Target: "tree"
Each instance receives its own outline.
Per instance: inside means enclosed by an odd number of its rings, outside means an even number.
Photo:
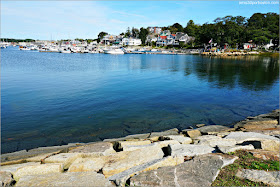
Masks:
[[[183,32],[184,30],[182,25],[178,23],[176,23],[171,26],[171,27],[175,28],[174,31],[176,28],[177,32]]]
[[[141,29],[140,27],[139,37],[141,40],[142,44],[145,44],[146,43],[146,39],[148,35],[149,32],[148,29],[146,29],[142,27]]]
[[[97,39],[98,43],[104,38],[104,36],[108,35],[108,33],[107,32],[103,32],[103,31],[99,33],[98,36],[98,41]]]
[[[130,29],[129,26],[124,36],[126,37],[130,37],[131,35]]]
[[[139,34],[139,30],[133,27],[131,31],[132,33],[132,37],[138,38]]]

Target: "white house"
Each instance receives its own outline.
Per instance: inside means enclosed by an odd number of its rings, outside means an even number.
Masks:
[[[123,38],[122,41],[122,45],[127,46],[138,46],[142,44],[141,39],[131,38]]]

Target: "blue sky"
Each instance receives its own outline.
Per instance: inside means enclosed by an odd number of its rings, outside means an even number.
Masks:
[[[137,28],[151,26],[167,26],[177,22],[185,26],[191,18],[195,23],[202,24],[208,22],[212,22],[215,18],[229,15],[236,16],[240,15],[245,17],[249,17],[253,14],[257,12],[265,13],[270,12],[274,12],[279,13],[279,4],[271,5],[240,5],[238,1],[78,1],[1,1],[1,37],[16,38],[50,39],[83,38],[97,38],[98,32],[105,31],[111,34],[117,34],[126,31],[127,27],[135,27]]]

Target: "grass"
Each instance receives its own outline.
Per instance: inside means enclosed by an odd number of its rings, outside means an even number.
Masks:
[[[229,155],[234,155],[240,157],[234,163],[223,168],[216,179],[212,184],[212,186],[267,186],[266,184],[258,182],[254,182],[246,179],[241,179],[235,176],[238,170],[241,169],[253,169],[258,170],[275,171],[279,171],[279,163],[278,161],[270,160],[265,160],[257,158],[256,158],[251,154],[249,152],[242,150],[240,150],[233,153],[229,153]]]

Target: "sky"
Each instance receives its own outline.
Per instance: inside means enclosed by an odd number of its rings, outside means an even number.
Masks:
[[[248,18],[253,14],[258,12],[263,13],[274,12],[279,14],[279,4],[276,0],[277,4],[240,4],[240,1],[1,1],[1,38],[11,38],[24,39],[28,38],[46,40],[74,39],[75,38],[92,39],[96,38],[99,32],[104,31],[113,34],[119,34],[126,31],[128,27],[135,27],[136,28],[152,26],[166,26],[171,25],[177,22],[185,27],[188,21],[192,19],[197,24],[202,24],[207,22],[211,22],[218,17],[223,17],[228,15],[237,16],[243,16]]]

